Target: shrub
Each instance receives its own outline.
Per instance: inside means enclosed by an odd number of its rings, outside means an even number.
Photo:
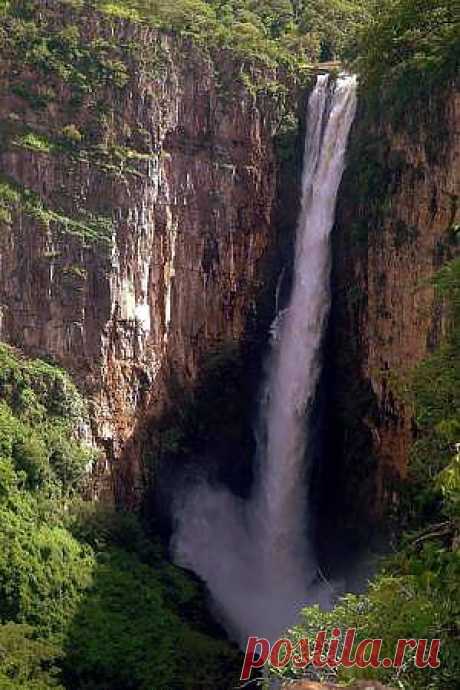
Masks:
[[[80,144],[83,140],[83,136],[78,129],[74,124],[69,124],[62,129],[61,134],[64,143],[72,146]]]
[[[61,653],[59,649],[48,642],[37,639],[37,631],[31,626],[8,623],[0,626],[0,687],[4,690],[64,690],[63,686],[59,684],[57,679],[58,673],[56,666]]]

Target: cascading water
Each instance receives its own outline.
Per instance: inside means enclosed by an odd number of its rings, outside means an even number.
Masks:
[[[305,459],[307,447],[308,413],[314,398],[320,372],[320,348],[330,304],[329,285],[330,261],[329,236],[333,225],[337,193],[344,168],[347,140],[356,109],[356,77],[344,76],[333,81],[327,75],[318,77],[316,86],[309,99],[307,129],[302,187],[302,203],[297,232],[294,281],[290,304],[277,318],[272,330],[272,343],[267,380],[261,403],[258,430],[257,473],[251,500],[244,502],[224,488],[200,483],[183,492],[176,502],[175,510],[177,521],[172,547],[176,562],[195,571],[208,585],[215,603],[230,633],[244,644],[248,635],[261,635],[273,639],[296,619],[299,609],[308,603],[317,602],[327,605],[331,593],[317,580],[317,565],[308,541],[308,527],[305,523],[309,466]]]

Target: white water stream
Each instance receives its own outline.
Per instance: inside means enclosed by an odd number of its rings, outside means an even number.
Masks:
[[[334,221],[337,193],[344,169],[347,141],[356,110],[356,78],[344,75],[335,81],[326,76],[319,76],[309,100],[302,186],[302,201],[297,233],[293,290],[288,308],[279,315],[274,325],[267,380],[260,405],[256,479],[251,499],[247,501],[237,498],[226,489],[201,483],[191,487],[176,501],[175,510],[177,524],[172,543],[173,554],[177,563],[194,571],[207,583],[216,606],[230,634],[244,645],[248,635],[259,635],[273,639],[296,620],[300,608],[308,603],[328,604],[332,591],[317,577],[317,566],[308,535],[308,417],[315,395],[321,368],[321,345],[330,305],[329,283],[330,273],[330,234]]]

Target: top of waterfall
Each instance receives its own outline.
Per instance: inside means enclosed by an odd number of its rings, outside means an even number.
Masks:
[[[321,74],[339,71],[343,71],[343,64],[339,61],[331,61],[327,62],[317,63],[311,66],[311,71],[315,74]]]
[[[335,62],[319,63],[311,67],[311,74],[317,77],[322,76],[326,76],[334,78],[339,77],[349,77],[356,76],[344,68],[341,62]]]

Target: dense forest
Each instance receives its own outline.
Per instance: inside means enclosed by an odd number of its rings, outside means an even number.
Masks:
[[[228,49],[250,62],[282,66],[299,76],[314,62],[339,59],[353,65],[358,70],[363,83],[369,87],[386,86],[400,81],[406,86],[414,82],[430,83],[433,74],[454,71],[458,60],[458,25],[454,4],[446,0],[406,0],[387,0],[381,3],[370,0],[272,0],[265,2],[249,0],[182,0],[173,4],[162,0],[127,0],[123,2],[109,2],[105,0],[62,0],[63,4],[78,8],[92,8],[108,16],[125,18],[189,37],[206,48],[218,47]],[[5,17],[4,30],[8,27],[15,32],[32,28],[36,3],[32,0],[3,0],[0,7]],[[27,36],[26,51],[37,51],[31,36]]]
[[[54,363],[28,357],[2,343],[0,359],[0,690],[189,690],[233,687],[242,658],[207,611],[204,586],[169,562],[166,550],[152,526],[137,516],[88,501],[88,471],[100,452],[86,442],[90,422],[86,402],[68,374]],[[270,67],[284,90],[286,83],[307,88],[315,64],[336,61],[359,73],[361,100],[368,105],[367,118],[380,109],[397,121],[404,110],[457,78],[460,53],[460,27],[454,0],[111,0],[55,0],[53,5],[69,6],[84,19],[93,11],[101,24],[125,20],[148,25],[194,43],[217,63],[221,50],[241,61],[241,73]],[[444,662],[439,670],[418,671],[409,664],[402,671],[366,669],[363,677],[378,677],[405,690],[453,690],[460,675],[459,623],[460,609],[460,457],[453,452],[460,433],[460,262],[454,259],[436,274],[436,290],[449,306],[449,328],[442,344],[400,384],[413,409],[418,434],[411,453],[410,481],[403,489],[397,515],[391,515],[394,550],[364,595],[348,595],[329,613],[313,607],[303,612],[304,622],[292,631],[293,637],[313,636],[316,630],[335,626],[356,627],[361,638],[384,637],[390,650],[399,638],[442,637]],[[62,30],[47,21],[39,0],[0,0],[0,60],[14,71],[19,64],[36,67],[47,85],[38,98],[28,84],[16,84],[16,94],[40,111],[54,82],[66,83],[81,98],[107,84],[123,90],[128,73],[118,46],[81,44],[78,23]],[[0,170],[0,235],[11,222],[11,212],[22,204],[27,213],[46,223],[50,214],[37,197],[20,188]],[[71,123],[54,142],[38,131],[19,132],[23,148],[73,153],[81,148],[83,134]],[[18,136],[18,123],[0,114],[0,149],[10,136]],[[97,218],[75,226],[75,232],[100,235],[111,231]],[[343,669],[337,680],[346,682],[358,674]],[[287,666],[280,675],[295,679],[296,670]],[[452,225],[453,244],[460,228]]]

